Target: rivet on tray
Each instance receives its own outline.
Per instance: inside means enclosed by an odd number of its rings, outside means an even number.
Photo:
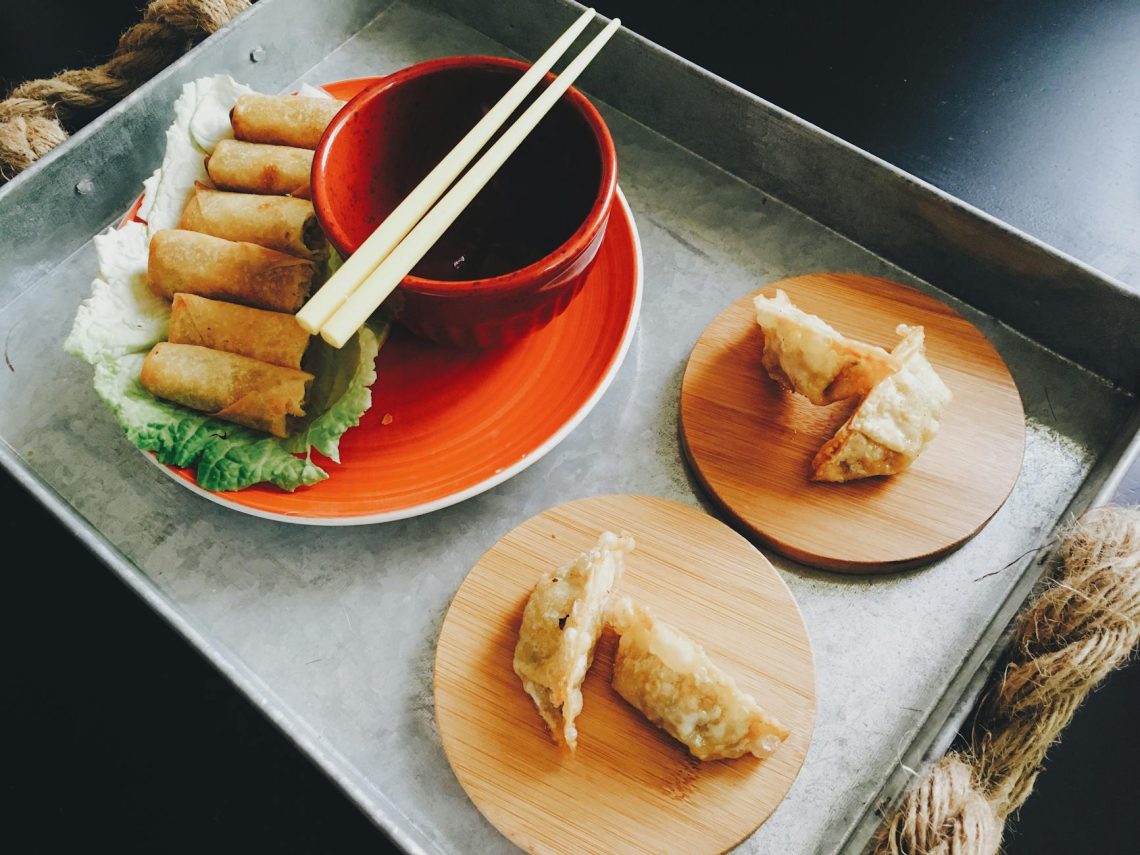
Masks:
[[[264,59],[266,55],[266,50],[261,46],[257,46],[250,51],[249,57],[251,62],[256,63]]]
[[[94,184],[92,180],[86,178],[79,181],[75,186],[75,193],[82,195],[88,195],[92,193],[94,189]]]

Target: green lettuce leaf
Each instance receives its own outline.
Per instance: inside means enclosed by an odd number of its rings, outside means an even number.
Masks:
[[[183,468],[195,467],[198,486],[211,491],[239,490],[258,483],[270,483],[288,491],[324,480],[329,474],[310,459],[312,448],[339,463],[339,442],[345,431],[357,425],[371,404],[370,386],[376,380],[375,360],[389,330],[384,319],[370,322],[340,351],[314,337],[305,357],[304,368],[316,376],[309,391],[308,416],[294,424],[291,436],[282,439],[213,418],[150,395],[138,380],[143,360],[153,344],[166,338],[170,306],[154,298],[145,286],[146,239],[136,223],[95,238],[101,265],[90,296],[80,307],[64,349],[95,366],[94,389],[119,422],[129,440],[143,451],[153,452],[159,462]]]
[[[239,490],[260,482],[268,482],[288,491],[315,483],[328,477],[327,473],[307,459],[296,457],[284,448],[282,441],[259,432],[225,422],[155,398],[142,387],[138,379],[145,354],[135,353],[101,360],[95,367],[95,390],[118,420],[128,439],[140,449],[153,452],[159,462],[184,468],[196,465],[196,481],[202,488],[215,491]]]
[[[347,430],[358,425],[362,416],[371,406],[371,386],[376,381],[375,358],[388,335],[389,327],[387,322],[366,325],[344,348],[337,350],[319,338],[314,338],[306,354],[303,367],[315,376],[309,395],[311,416],[301,423],[300,429],[282,442],[289,451],[305,453],[312,448],[339,464],[339,440]]]

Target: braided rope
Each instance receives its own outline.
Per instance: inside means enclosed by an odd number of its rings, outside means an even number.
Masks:
[[[891,822],[884,828],[877,852],[893,855],[972,855],[997,851],[1000,845],[1002,826],[984,795],[978,790],[973,768],[959,756],[950,754],[940,760],[909,796]]]
[[[904,801],[896,815],[882,829],[874,851],[880,855],[991,855],[999,850],[1005,819],[1027,801],[1048,749],[1059,736],[1085,698],[1110,672],[1124,664],[1140,639],[1140,508],[1108,508],[1090,510],[1063,535],[1061,546],[1062,574],[1028,609],[1013,642],[1009,663],[979,704],[966,755],[950,754],[934,765]]]
[[[154,0],[146,8],[142,21],[129,29],[121,36],[114,54],[107,62],[93,68],[65,71],[52,78],[27,81],[14,88],[6,99],[0,102],[0,184],[9,179],[67,138],[63,120],[76,120],[104,109],[120,100],[183,53],[198,40],[216,31],[249,6],[249,0]]]

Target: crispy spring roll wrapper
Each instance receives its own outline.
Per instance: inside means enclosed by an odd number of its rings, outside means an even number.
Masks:
[[[177,229],[157,231],[149,246],[148,279],[151,290],[168,299],[181,292],[225,300],[274,311],[295,312],[303,305],[309,293],[314,273],[313,262],[250,243],[235,242],[195,232]]]
[[[193,345],[160,342],[154,346],[144,361],[139,381],[151,394],[225,420],[283,437],[287,436],[287,416],[303,416],[305,395],[313,374],[265,363],[243,356]]]
[[[257,94],[240,95],[231,113],[231,122],[236,139],[245,141],[315,149],[326,127],[345,103],[338,100],[297,96],[272,96]]]
[[[310,177],[313,155],[311,150],[289,146],[267,145],[226,139],[218,142],[213,153],[206,158],[207,173],[216,186],[222,190],[278,195],[288,195],[305,199],[310,198]]]
[[[168,338],[171,343],[197,345],[240,355],[288,368],[300,370],[302,357],[311,338],[291,314],[268,311],[178,292],[174,296]]]
[[[326,239],[317,221],[312,203],[307,200],[280,196],[218,191],[197,183],[195,193],[184,209],[178,228],[204,233],[229,240],[251,243],[310,259],[324,257],[328,251]]]

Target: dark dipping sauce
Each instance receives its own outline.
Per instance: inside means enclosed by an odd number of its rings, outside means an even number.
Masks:
[[[539,261],[567,241],[586,220],[599,194],[602,168],[599,146],[586,120],[563,96],[414,269],[413,276],[441,281],[466,281],[501,276]],[[374,213],[361,240],[429,173],[522,74],[516,69],[483,67],[476,74],[465,68],[445,69],[402,86],[387,99],[383,122],[390,131],[380,137],[376,160],[382,167],[375,170],[369,188]],[[541,85],[503,127],[508,127],[545,85]]]

